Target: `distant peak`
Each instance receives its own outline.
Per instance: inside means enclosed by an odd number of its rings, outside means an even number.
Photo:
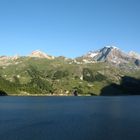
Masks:
[[[131,51],[127,54],[130,54],[128,55],[134,58],[139,59],[140,59],[140,54],[137,53],[133,51]]]
[[[39,50],[35,50],[31,52],[33,53],[31,54],[40,53],[45,53],[43,51]]]
[[[105,48],[116,49],[120,50],[119,49],[119,48],[115,46],[110,46],[112,45],[108,46],[103,47]]]
[[[54,59],[54,57],[49,55],[44,52],[40,50],[36,50],[32,52],[29,56],[31,57],[44,58],[50,59]]]

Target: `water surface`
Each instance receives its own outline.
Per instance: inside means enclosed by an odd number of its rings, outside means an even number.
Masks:
[[[0,140],[105,140],[140,140],[140,96],[128,96],[124,97],[0,97]]]

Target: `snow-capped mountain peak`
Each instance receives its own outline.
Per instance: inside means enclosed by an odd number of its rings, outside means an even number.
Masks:
[[[97,61],[101,59],[104,61],[104,59],[108,57],[108,55],[112,55],[112,58],[114,54],[115,56],[115,52],[116,54],[119,50],[120,49],[114,46],[106,46],[101,49],[96,51],[91,51],[85,55],[85,57],[90,58],[92,58],[96,60]]]
[[[111,45],[113,46],[105,46],[104,48],[114,49],[118,49],[119,51],[119,48],[115,46]]]
[[[104,47],[99,50],[95,51],[91,51],[85,55],[84,54],[81,58],[80,56],[81,59],[78,58],[80,61],[82,58],[84,63],[85,61],[89,63],[98,62],[107,62],[112,64],[119,65],[131,63],[131,64],[133,63],[137,65],[136,63],[139,59],[140,62],[140,55],[137,55],[133,53],[133,58],[132,56],[132,52],[131,55],[127,53],[124,52],[117,47],[115,46],[106,46]],[[135,60],[138,59],[137,61]]]

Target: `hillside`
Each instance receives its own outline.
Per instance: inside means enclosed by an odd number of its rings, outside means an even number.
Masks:
[[[119,94],[117,95],[124,94],[129,94],[129,91],[125,90],[126,86],[122,88],[122,83],[123,77],[132,77],[134,78],[126,81],[128,82],[131,81],[139,83],[136,81],[134,79],[139,79],[140,70],[138,65],[131,63],[139,58],[129,57],[119,52],[117,59],[122,61],[117,65],[112,62],[112,58],[115,58],[111,54],[107,55],[105,51],[103,54],[107,56],[103,58],[107,60],[100,59],[96,56],[99,60],[97,61],[93,60],[89,62],[89,56],[80,57],[75,59],[70,59],[63,57],[54,57],[46,54],[39,51],[35,51],[32,56],[16,57],[10,57],[2,56],[0,59],[0,90],[5,92],[10,95],[19,95],[42,94],[47,95],[45,94],[51,95],[49,94],[56,95],[72,95],[72,90],[77,90],[79,94],[84,95],[100,95],[103,93],[103,89],[107,87],[111,86],[111,90],[107,91],[111,94],[109,95]],[[123,59],[126,61],[130,60],[130,63],[124,63]],[[89,55],[95,58],[95,55]],[[83,61],[85,59],[88,61]],[[111,58],[111,63],[109,62]],[[120,56],[122,58],[118,58]],[[100,55],[101,58],[101,52]]]

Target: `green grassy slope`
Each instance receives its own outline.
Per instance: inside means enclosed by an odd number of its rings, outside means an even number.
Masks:
[[[23,57],[13,61],[11,65],[1,66],[0,69],[0,90],[2,90],[8,93],[9,94],[21,94],[19,95],[26,94],[60,94],[69,95],[72,93],[73,89],[77,89],[80,94],[83,95],[87,95],[91,94],[100,95],[101,91],[104,87],[109,85],[113,83],[119,84],[121,81],[121,77],[124,75],[128,75],[128,76],[132,75],[136,77],[140,72],[139,71],[131,73],[126,72],[110,65],[106,63],[83,64],[77,64],[75,63],[71,60],[66,60],[63,58],[59,57],[52,60],[35,58]]]

